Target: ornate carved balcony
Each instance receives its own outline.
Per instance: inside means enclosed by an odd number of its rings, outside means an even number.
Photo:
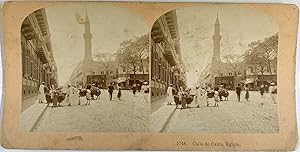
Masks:
[[[35,37],[35,33],[33,28],[32,28],[30,24],[23,24],[21,30],[21,31],[24,35],[27,40],[31,40]]]
[[[49,61],[48,53],[47,48],[43,42],[39,39],[37,41],[37,48],[36,52],[39,57],[41,60],[43,64],[48,63]]]
[[[163,32],[159,26],[157,22],[155,22],[152,29],[151,34],[152,37],[155,43],[159,43],[165,39],[165,37],[163,33]]]
[[[175,66],[176,65],[175,54],[176,56],[174,46],[171,45],[173,44],[169,43],[171,42],[165,41],[164,48],[164,54],[166,58],[169,62],[171,66]]]

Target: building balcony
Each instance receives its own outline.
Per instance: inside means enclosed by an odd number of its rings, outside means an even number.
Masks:
[[[176,55],[174,46],[171,45],[171,44],[167,42],[164,47],[164,53],[166,54],[164,54],[166,58],[172,67],[173,66],[177,65],[176,59]]]
[[[162,42],[165,38],[165,37],[162,30],[161,29],[158,24],[159,23],[155,23],[152,28],[151,34],[151,38],[152,37],[154,42],[157,43],[158,43]]]
[[[45,44],[46,43],[44,43],[39,39],[38,38],[37,45],[36,53],[41,60],[43,64],[49,63],[50,59],[47,48]]]
[[[23,24],[22,27],[21,32],[23,33],[26,40],[31,40],[35,37],[35,33],[33,28],[32,28],[30,24]]]

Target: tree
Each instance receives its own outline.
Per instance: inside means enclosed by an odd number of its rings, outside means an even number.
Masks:
[[[135,46],[137,53],[138,58],[140,63],[141,68],[142,66],[143,77],[145,72],[144,61],[147,57],[148,59],[149,51],[149,34],[145,34],[147,35],[144,35],[138,38],[133,44]]]
[[[232,73],[233,72],[235,75],[238,72],[240,72],[243,66],[241,60],[241,55],[235,54],[231,54],[224,56],[224,58],[228,66],[228,67]]]
[[[241,55],[237,54],[230,54],[225,56],[224,57],[224,58],[227,64],[227,66],[231,72],[232,72],[234,76],[234,80],[236,80],[237,73],[242,71],[243,67],[243,63],[241,61]],[[236,81],[233,83],[236,84]]]
[[[245,58],[245,62],[248,67],[254,68],[255,73],[257,72],[261,74],[263,76],[268,69],[270,69],[270,73],[272,74],[271,65],[271,61],[277,59],[278,45],[278,33],[275,34],[262,40],[252,42],[248,45],[249,49],[247,51],[244,56]]]
[[[114,66],[114,56],[115,58],[114,54],[108,53],[100,53],[98,52],[95,56],[96,60],[99,61],[100,61],[99,67],[100,69],[104,69],[106,78],[107,79],[106,84],[108,87],[110,80],[109,71],[113,70]]]
[[[144,64],[143,60],[147,58],[149,53],[149,38],[148,34],[137,38],[135,40],[131,40],[133,39],[123,41],[120,45],[120,49],[118,50],[117,57],[118,62],[121,67],[126,68],[128,73],[133,72],[134,78],[134,83],[136,83],[136,71],[137,73],[139,67],[142,67],[143,71],[143,75],[144,73]]]

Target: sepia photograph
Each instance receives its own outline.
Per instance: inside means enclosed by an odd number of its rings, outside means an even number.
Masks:
[[[149,45],[149,30],[147,25],[141,17],[131,10],[110,4],[77,2],[78,3],[67,3],[48,7],[36,10],[27,16],[24,20],[20,30],[22,54],[22,100],[20,119],[20,130],[27,132],[148,132],[149,124]]]
[[[141,150],[215,151],[276,150],[292,151],[297,144],[296,90],[296,62],[299,9],[295,4],[243,3],[159,2],[78,2],[57,1],[33,2],[15,1],[3,4],[1,12],[3,47],[3,109],[1,146],[6,149],[67,150]]]
[[[156,20],[151,31],[151,114],[150,131],[158,133],[267,133],[279,133],[277,103],[277,63],[278,41],[279,31],[277,23],[273,21],[272,17],[262,12],[253,9],[230,5],[224,6],[219,6],[200,6],[179,8],[166,13]]]

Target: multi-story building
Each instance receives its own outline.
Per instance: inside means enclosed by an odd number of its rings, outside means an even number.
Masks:
[[[154,100],[159,97],[166,95],[166,91],[167,87],[171,84],[176,88],[180,87],[180,86],[184,88],[186,85],[186,78],[184,65],[182,61],[181,56],[179,41],[180,37],[179,36],[177,19],[176,10],[167,13],[163,15],[158,19],[157,19],[152,28],[151,33],[151,91],[152,99]]]
[[[47,86],[52,85],[57,86],[57,69],[52,50],[51,46],[49,29],[46,14],[44,9],[39,9],[26,17],[22,24],[21,31],[22,70],[22,76],[23,78],[22,83],[23,99],[37,95],[39,86],[43,81]]]
[[[101,61],[93,61],[89,67],[89,70],[92,71],[92,74],[87,74],[86,77],[83,77],[83,62],[80,62],[77,66],[73,71],[71,75],[67,84],[75,86],[79,84],[85,86],[83,85],[90,84],[95,84],[95,85],[100,87],[101,88],[105,88],[111,83],[115,83],[113,84],[119,83],[123,88],[128,89],[134,84],[132,83],[140,84],[144,82],[145,81],[149,82],[149,63],[148,58],[147,58],[143,60],[144,64],[144,66],[142,67],[138,67],[135,73],[132,71],[123,67],[121,67],[116,59],[111,60],[109,63],[104,63]]]
[[[213,56],[210,64],[207,65],[202,71],[198,78],[197,85],[201,86],[206,85],[216,86],[219,85],[223,85],[225,88],[233,90],[237,84],[249,84],[250,89],[254,90],[258,88],[258,86],[262,85],[268,85],[272,82],[277,82],[277,59],[275,58],[271,60],[270,67],[260,71],[252,66],[245,66],[244,61],[240,61],[234,65],[231,63],[221,61],[220,52],[220,48],[221,48],[220,44],[221,38],[220,29],[220,25],[218,15],[215,24],[213,39]]]

